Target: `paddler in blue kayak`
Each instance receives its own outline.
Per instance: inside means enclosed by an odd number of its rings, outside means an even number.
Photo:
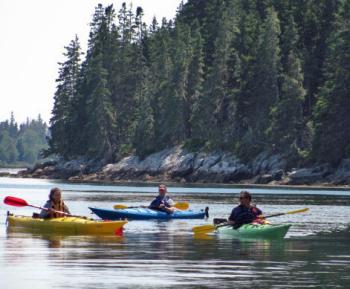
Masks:
[[[232,225],[235,229],[239,228],[241,225],[246,224],[252,223],[254,221],[260,222],[262,215],[262,211],[258,208],[255,206],[251,204],[252,197],[250,193],[247,191],[242,191],[240,194],[239,198],[240,204],[232,210],[231,214],[228,220],[228,223]]]
[[[59,188],[55,187],[56,188],[52,188],[49,195],[49,199],[43,207],[49,209],[47,210],[42,210],[39,215],[40,218],[56,218],[63,217],[64,215],[57,212],[52,211],[54,210],[64,212],[70,214],[70,212],[68,208],[62,200],[61,191]]]
[[[174,206],[173,208],[174,202],[170,197],[166,195],[167,191],[167,187],[163,184],[160,184],[158,187],[158,191],[159,193],[157,197],[153,200],[149,206],[150,209],[164,211],[170,214],[174,212],[175,210]]]

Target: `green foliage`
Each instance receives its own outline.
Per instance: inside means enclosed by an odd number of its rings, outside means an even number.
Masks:
[[[54,107],[52,112],[52,116],[50,120],[50,135],[49,142],[50,148],[45,154],[51,154],[59,153],[65,157],[69,156],[71,149],[70,136],[74,134],[71,124],[71,114],[75,114],[72,110],[73,102],[77,95],[77,86],[80,70],[80,55],[81,55],[78,37],[76,35],[75,39],[70,42],[69,46],[65,47],[66,51],[64,54],[66,61],[60,64],[59,76],[57,80],[57,89],[54,98]]]
[[[348,157],[348,145],[350,142],[350,118],[349,114],[350,100],[350,69],[350,28],[348,24],[350,5],[349,1],[345,1],[337,17],[336,25],[337,29],[336,33],[332,36],[329,54],[326,60],[326,67],[325,78],[326,80],[320,90],[320,95],[315,107],[314,114],[315,124],[315,136],[313,144],[313,155],[316,159],[331,163],[335,165],[339,163],[342,158]]]
[[[142,158],[152,152],[183,143],[190,150],[230,150],[248,162],[264,149],[286,154],[293,164],[304,163],[313,159],[318,162],[336,162],[349,155],[350,120],[347,114],[350,77],[348,59],[350,53],[349,34],[346,20],[348,1],[324,0],[293,1],[289,0],[190,0],[181,4],[174,21],[162,20],[160,26],[155,18],[148,30],[142,20],[143,12],[140,6],[135,11],[124,3],[116,14],[112,5],[105,8],[100,4],[95,8],[86,55],[81,65],[78,39],[70,43],[65,54],[67,60],[60,67],[51,125],[50,152],[59,154],[67,158],[86,156],[106,161],[113,161],[134,150]],[[17,144],[19,155],[23,155],[22,144]],[[10,142],[4,137],[4,143],[10,151]]]
[[[42,120],[40,115],[37,120],[32,120],[20,125],[19,129],[12,113],[10,121],[0,122],[0,163],[4,166],[20,164],[23,165],[31,165],[42,158],[41,151],[47,149],[47,143],[46,139],[47,133],[47,125]]]

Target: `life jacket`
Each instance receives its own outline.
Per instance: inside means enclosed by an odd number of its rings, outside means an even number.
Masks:
[[[52,204],[51,208],[55,210],[64,212],[65,210],[65,205],[63,201],[62,200],[57,204],[56,205],[53,201]],[[57,212],[53,213],[53,217],[56,218],[64,217],[65,215],[61,213],[55,213]]]

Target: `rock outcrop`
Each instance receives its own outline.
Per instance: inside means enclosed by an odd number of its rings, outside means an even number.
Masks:
[[[350,159],[343,160],[338,168],[333,168],[327,164],[317,166],[309,168],[300,168],[287,171],[287,161],[282,154],[260,153],[251,163],[242,163],[235,155],[225,152],[190,152],[178,146],[160,151],[141,159],[135,155],[131,155],[122,159],[118,163],[106,164],[84,159],[80,159],[69,161],[58,161],[39,164],[28,170],[19,172],[18,176],[25,177],[57,178],[75,181],[107,182],[128,181],[163,181],[186,182],[217,183],[236,183],[296,185],[325,184],[345,185],[350,184]]]

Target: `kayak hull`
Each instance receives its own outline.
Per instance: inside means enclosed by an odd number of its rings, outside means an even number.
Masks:
[[[62,233],[66,234],[79,235],[91,235],[89,234],[98,235],[119,234],[123,231],[123,227],[128,221],[114,221],[106,222],[76,217],[67,217],[47,219],[35,218],[27,216],[19,216],[9,215],[7,218],[7,223],[9,228],[15,228],[13,227],[23,228],[32,231],[38,231],[46,233]]]
[[[225,226],[217,228],[217,232],[221,235],[231,236],[235,238],[260,239],[258,238],[265,239],[280,239],[284,238],[292,224],[246,224],[235,230],[232,226]]]
[[[194,211],[190,210],[182,211],[176,211],[170,214],[162,211],[153,210],[146,208],[138,208],[116,209],[111,210],[109,209],[104,209],[89,207],[92,212],[102,219],[107,220],[116,220],[127,219],[140,220],[159,219],[163,220],[176,219],[202,219],[206,216],[204,211]]]

